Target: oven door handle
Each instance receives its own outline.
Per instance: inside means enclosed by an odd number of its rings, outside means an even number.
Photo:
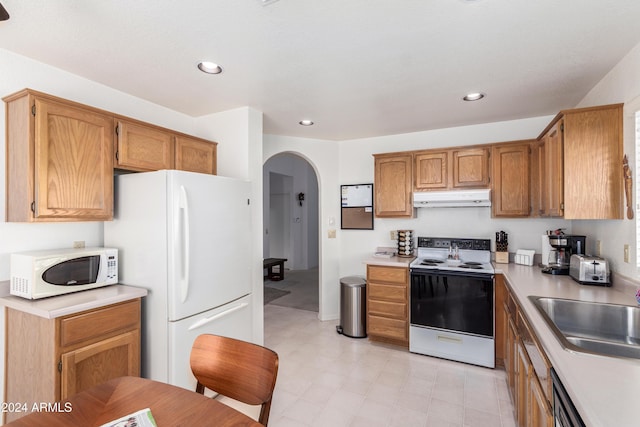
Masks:
[[[470,271],[466,272],[446,270],[434,269],[424,269],[418,268],[416,269],[410,269],[411,275],[420,276],[443,276],[464,277],[481,279],[486,280],[493,280],[496,275],[489,273],[479,273]]]

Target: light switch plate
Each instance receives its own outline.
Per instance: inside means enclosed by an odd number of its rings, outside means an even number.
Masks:
[[[629,263],[629,244],[625,244],[624,247],[624,261],[625,263]]]

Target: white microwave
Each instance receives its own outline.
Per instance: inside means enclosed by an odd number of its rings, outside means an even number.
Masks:
[[[118,249],[110,248],[95,247],[91,248],[32,251],[10,254],[10,294],[29,299],[37,299],[91,289],[118,283]]]

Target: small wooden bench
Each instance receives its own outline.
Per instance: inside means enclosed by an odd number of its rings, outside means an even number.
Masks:
[[[263,260],[263,268],[267,270],[267,275],[264,277],[272,281],[279,281],[284,279],[284,263],[288,259],[280,258],[268,258]],[[272,268],[276,266],[279,266],[278,272],[274,272]]]

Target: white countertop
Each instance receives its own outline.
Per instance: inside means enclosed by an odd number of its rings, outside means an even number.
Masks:
[[[408,257],[403,257],[393,256],[389,258],[383,257],[376,257],[371,253],[370,257],[365,259],[363,263],[367,264],[384,266],[401,267],[409,267],[409,265],[415,258],[414,256]]]
[[[640,395],[640,361],[573,352],[564,349],[533,304],[527,297],[531,295],[573,299],[630,305],[637,306],[635,297],[612,288],[580,285],[567,276],[555,276],[543,274],[539,267],[532,267],[514,264],[495,264],[496,273],[503,273],[537,335],[550,361],[587,426],[601,427],[640,425],[640,415],[637,410],[637,400]]]
[[[114,285],[52,297],[35,300],[31,300],[11,295],[9,295],[9,281],[0,282],[0,305],[18,310],[45,318],[51,319],[100,307],[146,296],[148,291],[143,288],[121,285]]]

